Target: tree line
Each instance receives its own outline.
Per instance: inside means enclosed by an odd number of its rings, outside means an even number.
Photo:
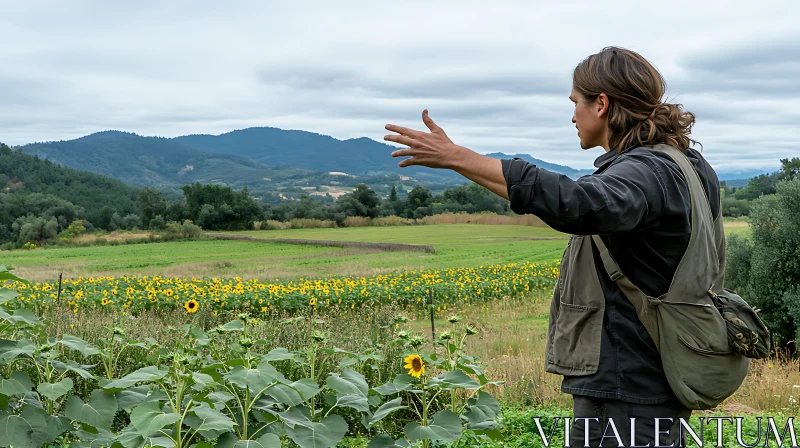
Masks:
[[[781,167],[778,171],[768,174],[763,174],[753,178],[749,181],[745,187],[738,188],[729,185],[724,181],[720,182],[722,197],[722,208],[723,216],[735,217],[748,216],[750,212],[753,201],[763,195],[769,195],[777,193],[777,184],[782,180],[790,178],[800,172],[800,158],[795,158],[789,159],[780,159]]]

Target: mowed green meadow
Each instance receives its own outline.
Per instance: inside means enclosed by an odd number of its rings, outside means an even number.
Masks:
[[[183,277],[239,277],[266,280],[302,277],[339,275],[352,276],[371,275],[392,271],[487,265],[529,261],[534,262],[559,261],[569,236],[544,227],[493,225],[453,224],[409,226],[279,230],[236,232],[263,239],[278,238],[396,243],[435,246],[435,253],[411,251],[389,252],[371,248],[327,247],[256,241],[203,240],[142,244],[62,248],[58,247],[26,251],[8,251],[0,254],[2,264],[13,266],[21,277],[36,281],[53,281],[61,272],[66,279],[81,276],[159,275]]]
[[[558,262],[566,245],[568,235],[543,227],[502,225],[446,224],[437,225],[248,231],[235,233],[262,239],[280,238],[412,244],[434,246],[435,253],[410,251],[388,252],[379,249],[328,247],[271,242],[220,240],[208,239],[159,243],[78,247],[55,247],[28,251],[22,250],[2,252],[0,263],[14,267],[19,275],[32,281],[53,281],[61,272],[66,279],[81,276],[160,275],[174,277],[238,277],[266,280],[339,275],[346,276],[364,276],[402,270],[434,269],[525,262]],[[743,221],[726,222],[726,233],[746,235],[749,229]]]

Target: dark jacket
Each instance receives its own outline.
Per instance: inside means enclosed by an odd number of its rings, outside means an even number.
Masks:
[[[576,181],[519,159],[503,160],[502,164],[512,210],[519,214],[532,213],[556,230],[577,235],[600,234],[620,268],[646,295],[657,297],[667,292],[677,267],[688,245],[691,229],[690,219],[691,207],[688,186],[679,167],[666,154],[646,148],[637,148],[621,154],[614,152],[605,153],[595,160],[597,171]],[[563,377],[562,391],[570,394],[620,400],[643,404],[661,403],[674,397],[664,374],[659,355],[654,344],[638,318],[634,307],[605,272],[598,252],[594,247],[595,265],[605,298],[599,365],[595,374]],[[709,200],[714,218],[720,213],[720,196],[718,179],[715,172],[699,152],[690,149],[685,152],[697,170]]]

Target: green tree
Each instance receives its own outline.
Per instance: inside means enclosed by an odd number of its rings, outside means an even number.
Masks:
[[[800,158],[794,158],[790,159],[786,158],[787,159],[781,159],[781,165],[782,163],[780,174],[782,179],[791,178],[800,175]]]
[[[391,202],[395,202],[399,200],[398,199],[397,190],[395,185],[392,185],[392,187],[390,191],[388,200]]]
[[[781,346],[795,350],[799,347],[795,344],[792,348],[791,343],[797,339],[800,328],[800,175],[777,183],[775,194],[763,196],[753,201],[749,219],[751,230],[750,239],[731,236],[728,243],[728,258],[726,286],[736,290],[755,307],[762,309],[761,316],[772,332],[776,346]]]
[[[145,227],[149,227],[150,220],[151,220],[158,215],[165,216],[167,209],[167,202],[159,191],[151,188],[144,188],[139,193],[136,201],[139,214]]]

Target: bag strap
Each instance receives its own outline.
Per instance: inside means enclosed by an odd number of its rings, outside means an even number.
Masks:
[[[655,313],[649,311],[651,300],[657,300],[647,296],[637,287],[633,284],[629,278],[622,273],[617,263],[613,258],[599,235],[592,235],[592,238],[599,250],[603,264],[608,274],[612,280],[616,282],[622,292],[634,306],[638,316],[659,351],[660,351],[658,323],[657,322]]]
[[[656,306],[662,302],[657,298],[650,297],[643,293],[640,288],[636,287],[628,277],[624,275],[599,235],[592,235],[592,239],[599,250],[604,267],[610,278],[615,281],[625,296],[634,306],[638,316],[660,353],[660,344],[658,323],[655,313],[648,310],[652,306]],[[692,196],[701,195],[710,212],[710,207],[704,190],[701,184],[699,175],[683,153],[673,148],[659,145],[656,149],[667,153],[675,162],[683,173]],[[695,201],[692,201],[692,213],[696,216]],[[688,252],[695,239],[691,238],[687,252]]]

